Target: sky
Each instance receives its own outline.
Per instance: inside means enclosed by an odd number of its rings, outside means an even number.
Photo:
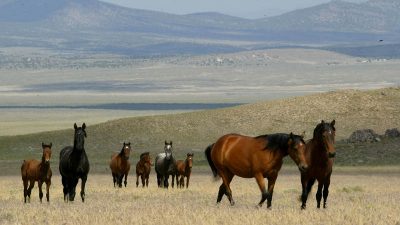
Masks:
[[[120,5],[132,8],[152,10],[176,14],[186,14],[200,12],[218,12],[229,15],[252,19],[278,15],[297,9],[305,8],[332,1],[330,0],[100,0],[102,1]],[[366,0],[343,0],[345,1],[358,3],[368,1]]]

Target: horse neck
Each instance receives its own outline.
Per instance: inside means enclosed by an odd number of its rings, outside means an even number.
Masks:
[[[49,171],[50,165],[50,161],[47,165],[45,162],[45,157],[43,156],[41,161],[39,165],[40,173],[43,174],[47,174],[48,169]]]
[[[323,142],[323,141],[316,139],[318,138],[315,138],[311,139],[308,146],[307,145],[307,149],[311,149],[308,151],[310,160],[315,163],[320,162],[327,162],[329,159],[326,153],[327,149],[327,148]]]
[[[187,159],[186,159],[184,163],[185,165],[185,173],[190,173],[191,169],[189,166],[189,163]]]

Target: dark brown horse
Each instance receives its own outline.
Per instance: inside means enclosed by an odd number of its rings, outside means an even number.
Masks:
[[[184,177],[186,177],[186,188],[188,188],[189,184],[190,177],[193,164],[193,153],[187,153],[187,156],[185,160],[177,160],[176,163],[176,170],[177,168],[176,175],[175,174],[176,178],[177,187],[183,188],[184,186]]]
[[[336,154],[334,145],[335,141],[335,119],[331,123],[327,123],[322,120],[315,128],[313,134],[313,138],[309,140],[306,144],[306,161],[309,166],[309,169],[301,174],[302,192],[301,198],[302,202],[301,208],[304,209],[306,208],[306,202],[309,194],[315,181],[318,180],[318,189],[316,195],[317,204],[317,208],[320,208],[320,204],[322,196],[323,195],[324,200],[323,207],[326,208],[326,203],[329,191],[330,180],[335,154]]]
[[[266,199],[267,201],[267,208],[271,207],[273,191],[278,174],[283,162],[283,157],[289,154],[301,171],[305,171],[308,167],[304,157],[305,147],[305,143],[302,136],[291,134],[277,134],[266,135],[255,137],[250,137],[237,134],[230,134],[220,137],[217,142],[209,146],[205,152],[208,161],[215,177],[218,174],[224,182],[220,186],[216,203],[220,202],[224,194],[228,197],[231,205],[235,205],[232,196],[232,192],[230,188],[230,183],[235,175],[245,178],[255,178],[262,194],[261,199],[258,205],[260,208]],[[266,190],[264,177],[268,179],[268,187]]]
[[[142,185],[142,187],[148,187],[149,180],[149,176],[151,171],[152,161],[151,163],[151,158],[149,152],[145,152],[140,155],[140,159],[136,165],[136,176],[137,178],[136,185],[138,188],[139,182],[139,176],[141,177]]]
[[[110,167],[112,173],[114,186],[115,187],[117,182],[118,187],[122,188],[122,181],[125,175],[124,185],[127,186],[127,179],[130,169],[130,165],[129,158],[131,150],[130,142],[126,143],[124,142],[121,150],[119,153],[115,153],[111,156]]]
[[[52,142],[48,145],[42,143],[43,152],[41,161],[34,159],[28,160],[24,160],[24,161],[21,167],[21,173],[23,182],[24,190],[24,201],[26,204],[27,196],[30,203],[31,190],[33,189],[35,181],[38,181],[39,193],[40,202],[42,202],[43,193],[42,190],[42,184],[46,182],[46,198],[49,203],[49,189],[51,184],[51,180],[52,172],[50,166],[50,161],[52,150],[51,152]],[[29,188],[28,185],[28,180],[29,182]]]

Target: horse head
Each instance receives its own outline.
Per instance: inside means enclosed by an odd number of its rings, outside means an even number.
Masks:
[[[186,157],[187,166],[190,168],[192,168],[193,162],[193,153],[187,153],[187,159]]]
[[[164,149],[166,157],[165,158],[166,160],[170,160],[172,156],[172,141],[169,142],[169,144],[166,140],[165,143]]]
[[[84,148],[84,140],[87,136],[85,129],[86,129],[86,124],[84,123],[83,122],[82,127],[78,127],[76,123],[74,123],[75,134],[74,135],[74,149],[81,150],[85,149]]]
[[[334,158],[336,154],[336,151],[334,146],[335,140],[335,132],[336,130],[334,126],[335,124],[335,120],[329,123],[326,122],[325,123],[323,119],[320,124],[318,124],[314,130],[313,138],[324,145],[324,148],[328,157],[330,158]]]
[[[120,153],[121,157],[126,160],[128,160],[130,155],[131,149],[131,145],[130,147],[131,143],[130,142],[126,143],[124,141],[122,149]]]
[[[51,147],[52,147],[52,143],[48,144],[44,144],[42,141],[43,156],[42,154],[42,162],[46,163],[44,164],[49,164],[50,162],[50,160],[52,152]]]
[[[290,133],[288,141],[288,152],[289,156],[293,159],[296,164],[301,172],[303,172],[307,170],[308,166],[307,164],[305,155],[306,147],[305,141],[303,140],[303,136],[297,135],[292,134],[294,133]]]

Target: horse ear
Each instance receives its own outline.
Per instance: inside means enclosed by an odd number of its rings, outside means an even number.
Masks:
[[[167,141],[165,139],[165,145],[168,145]]]
[[[126,144],[124,141],[123,145],[125,146]]]
[[[82,125],[82,129],[85,130],[86,126],[86,124],[84,122]]]
[[[331,125],[333,128],[335,124],[335,120],[336,119],[332,120]]]
[[[324,120],[321,120],[321,124],[325,123]]]
[[[42,143],[42,147],[43,149],[45,145],[43,141]]]
[[[132,144],[129,142],[126,144],[130,146]]]
[[[306,132],[307,131],[303,131],[301,135],[300,135],[302,139],[304,139]]]
[[[52,146],[52,142],[51,141],[49,145],[51,149]]]
[[[74,129],[76,130],[78,128],[76,123],[74,123]]]
[[[292,132],[291,132],[289,136],[290,139],[294,139],[294,136]]]
[[[172,145],[172,141],[170,141],[170,145]]]

